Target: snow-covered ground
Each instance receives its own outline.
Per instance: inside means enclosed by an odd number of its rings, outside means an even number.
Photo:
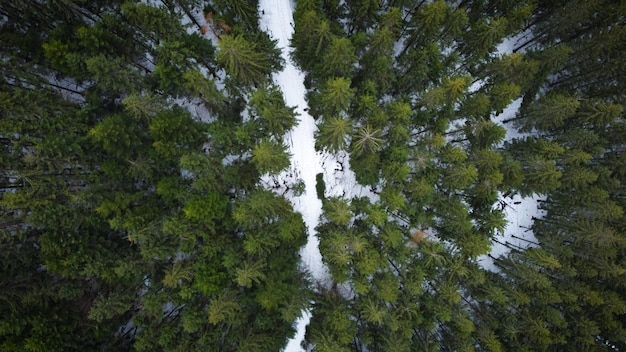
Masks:
[[[301,252],[302,264],[317,283],[326,286],[331,284],[328,271],[324,264],[318,247],[319,243],[315,230],[322,213],[322,202],[317,198],[316,187],[316,174],[322,173],[326,188],[326,197],[335,196],[349,198],[365,196],[376,201],[378,196],[356,182],[354,173],[350,169],[349,158],[346,153],[335,154],[316,152],[314,134],[317,129],[314,119],[307,113],[308,107],[305,97],[304,74],[293,65],[290,56],[289,40],[293,33],[293,5],[291,0],[260,0],[259,7],[261,20],[260,29],[267,31],[272,38],[278,40],[278,46],[282,51],[282,55],[285,61],[285,69],[274,76],[275,83],[281,88],[287,105],[294,107],[299,115],[299,123],[285,138],[291,157],[291,169],[275,177],[267,177],[263,180],[269,187],[293,184],[298,179],[304,180],[305,193],[297,197],[290,192],[284,194],[290,199],[296,211],[301,213],[308,229],[308,242]],[[285,352],[302,351],[301,343],[311,316],[308,311],[296,322],[297,334],[285,347]]]
[[[530,229],[533,223],[533,218],[539,218],[543,217],[544,213],[539,207],[539,202],[545,199],[545,196],[535,195],[523,198],[518,195],[510,197],[503,197],[499,200],[504,209],[508,223],[503,233],[496,236],[497,242],[493,242],[491,256],[498,257],[507,254],[510,250],[510,246],[518,248],[524,248],[537,241]],[[507,123],[503,122],[516,116],[521,104],[521,98],[514,101],[500,114],[494,118],[494,122],[504,127],[507,131],[505,141],[510,141],[516,138],[521,138],[529,134],[521,133],[514,127],[512,122]],[[483,268],[494,271],[498,270],[492,260],[489,256],[483,256],[479,259]],[[513,236],[520,237],[515,239]]]
[[[496,237],[497,242],[493,243],[492,250],[490,254],[494,257],[505,255],[510,251],[510,246],[524,248],[528,247],[531,243],[536,242],[536,238],[530,229],[533,223],[533,218],[539,218],[543,217],[544,213],[539,207],[539,201],[546,199],[543,196],[535,195],[529,197],[523,198],[518,195],[511,197],[505,197],[501,198],[508,224],[504,232]],[[529,134],[521,133],[514,127],[512,122],[505,122],[514,118],[521,107],[522,98],[515,100],[500,114],[493,119],[496,123],[504,127],[507,133],[504,141],[510,141],[516,138],[521,138]],[[499,54],[510,54],[517,45],[527,37],[528,33],[521,33],[514,37],[505,39],[498,47]],[[489,256],[483,256],[479,259],[483,268],[494,271],[498,270],[493,261]],[[480,87],[474,86],[470,89],[476,90]],[[479,81],[474,85],[480,85]]]
[[[282,55],[285,61],[285,69],[274,76],[274,82],[281,88],[287,106],[295,107],[298,114],[299,124],[287,134],[285,140],[291,155],[291,168],[276,177],[265,177],[264,182],[270,187],[274,185],[289,185],[301,178],[304,182],[306,190],[302,196],[294,196],[290,193],[285,193],[294,205],[295,209],[301,213],[309,230],[309,242],[301,254],[304,264],[318,282],[322,283],[328,279],[327,270],[322,264],[317,246],[318,242],[314,230],[322,213],[321,202],[317,197],[315,189],[317,173],[322,173],[326,188],[325,197],[343,197],[349,199],[356,197],[367,197],[375,201],[380,197],[368,188],[358,184],[350,167],[349,155],[344,152],[334,154],[316,151],[314,135],[317,129],[314,119],[308,113],[308,106],[305,99],[304,74],[293,65],[290,56],[289,40],[293,32],[293,8],[291,0],[260,0],[259,7],[261,20],[260,28],[268,32],[272,38],[278,40],[278,46],[282,51]]]
[[[289,39],[293,31],[292,22],[292,6],[290,0],[261,0],[260,4],[261,14],[261,29],[267,31],[273,38],[277,40],[286,64],[283,71],[275,74],[274,81],[282,90],[287,106],[295,107],[298,114],[299,124],[287,134],[286,140],[291,156],[291,169],[277,177],[279,184],[283,184],[282,179],[295,175],[304,181],[306,191],[299,197],[289,196],[294,206],[295,210],[301,213],[308,228],[309,241],[301,254],[304,265],[311,273],[314,279],[319,281],[327,278],[326,269],[322,263],[318,248],[318,241],[315,235],[315,230],[322,212],[322,204],[315,193],[316,174],[323,172],[320,156],[316,153],[314,143],[314,134],[317,128],[314,120],[307,112],[308,108],[305,98],[304,75],[291,62],[289,55]]]
[[[292,64],[289,53],[289,41],[293,32],[293,6],[290,0],[262,0],[258,3],[261,17],[260,29],[268,32],[272,38],[278,40],[278,46],[282,51],[282,55],[285,61],[285,69],[274,76],[275,83],[281,88],[287,105],[296,107],[296,111],[299,115],[299,124],[285,137],[291,156],[291,170],[278,176],[275,184],[284,184],[284,179],[294,175],[298,178],[303,180],[305,185],[305,192],[299,196],[286,194],[291,201],[296,211],[300,212],[308,229],[308,241],[306,245],[301,251],[301,257],[304,268],[310,272],[314,280],[322,284],[328,284],[328,271],[322,262],[322,258],[318,248],[319,242],[315,230],[322,212],[322,202],[317,198],[316,189],[316,175],[320,173],[329,174],[330,163],[325,163],[323,168],[321,157],[315,150],[314,134],[317,128],[314,120],[307,112],[308,108],[305,98],[304,75]],[[295,337],[291,339],[286,347],[284,352],[291,352],[302,351],[301,344],[304,338],[305,331],[311,317],[310,312],[306,311],[296,323],[297,333]]]

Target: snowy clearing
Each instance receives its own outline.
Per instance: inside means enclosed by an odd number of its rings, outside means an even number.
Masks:
[[[285,184],[285,179],[295,177],[303,179],[306,191],[300,196],[296,197],[288,195],[296,211],[300,212],[308,228],[309,240],[306,246],[301,253],[303,263],[317,281],[327,278],[326,270],[321,262],[321,256],[317,247],[318,241],[315,235],[315,228],[322,213],[322,202],[317,197],[315,191],[315,177],[317,173],[323,172],[319,156],[316,152],[314,146],[315,120],[306,112],[308,108],[305,99],[304,75],[294,67],[289,57],[288,41],[293,31],[291,25],[293,9],[289,0],[261,0],[260,4],[261,14],[261,29],[267,31],[274,39],[278,39],[278,45],[282,51],[282,55],[285,60],[285,67],[282,72],[275,74],[274,81],[281,88],[287,106],[295,107],[298,114],[299,124],[291,131],[285,137],[291,156],[291,169],[286,171],[274,178],[265,176],[264,182],[268,183],[268,178],[277,181],[279,185]]]
[[[500,201],[504,209],[506,219],[508,223],[503,233],[500,234],[494,239],[498,242],[492,242],[492,249],[490,255],[496,258],[507,254],[510,250],[510,246],[525,248],[532,242],[536,242],[536,238],[530,229],[533,223],[533,218],[542,218],[545,212],[539,208],[539,202],[545,199],[545,196],[535,195],[523,198],[518,195],[511,197],[503,197]],[[494,117],[494,122],[504,127],[507,131],[505,141],[510,141],[517,138],[522,138],[528,134],[520,133],[512,122],[503,122],[515,117],[520,108],[522,99],[515,100],[500,114]],[[482,268],[492,271],[499,271],[493,261],[487,254],[478,258]],[[498,48],[512,48],[512,44],[505,45],[503,44]],[[520,237],[515,239],[513,236]],[[511,44],[513,39],[510,40]]]
[[[378,196],[356,182],[354,173],[350,170],[348,154],[342,153],[337,155],[316,152],[314,134],[317,129],[314,119],[307,113],[308,107],[305,97],[304,74],[293,65],[290,56],[289,40],[293,33],[293,5],[290,0],[260,0],[259,5],[261,30],[265,30],[274,39],[278,40],[278,46],[282,51],[285,67],[283,71],[274,75],[274,82],[281,88],[287,106],[295,107],[299,117],[299,123],[285,138],[291,157],[291,169],[286,171],[275,177],[264,177],[263,182],[269,187],[275,186],[285,188],[299,179],[304,180],[305,192],[299,197],[285,191],[285,196],[291,201],[296,211],[301,213],[308,229],[308,242],[300,253],[304,269],[310,272],[316,283],[326,286],[331,285],[328,271],[324,264],[318,247],[319,243],[315,230],[322,213],[322,202],[318,198],[315,190],[317,173],[322,173],[326,186],[326,196],[336,196],[348,198],[365,196],[377,201]],[[310,312],[303,312],[303,316],[297,322],[297,334],[285,348],[285,352],[302,351],[301,343],[304,337],[305,330],[311,318]]]
[[[316,175],[323,171],[319,155],[315,152],[314,135],[316,128],[315,121],[307,112],[308,108],[305,98],[304,75],[292,64],[289,53],[289,40],[293,32],[293,8],[290,0],[260,0],[259,9],[261,13],[260,28],[268,32],[272,38],[278,40],[278,46],[282,51],[282,56],[285,61],[285,67],[282,72],[275,74],[274,81],[281,88],[287,106],[296,107],[296,111],[299,115],[299,124],[285,137],[291,156],[291,170],[278,176],[278,185],[285,184],[281,179],[291,174],[303,180],[305,185],[305,191],[300,197],[288,196],[296,211],[301,213],[308,229],[308,240],[306,246],[301,251],[301,258],[305,269],[309,271],[316,281],[322,283],[328,280],[328,271],[322,262],[322,258],[318,247],[319,243],[315,230],[322,212],[322,202],[318,199],[315,191]],[[302,351],[301,345],[311,314],[307,310],[296,322],[297,332],[295,338],[291,339],[285,349],[286,352]]]

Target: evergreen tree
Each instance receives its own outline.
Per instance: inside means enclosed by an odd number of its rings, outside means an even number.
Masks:
[[[336,116],[337,117],[324,118],[324,121],[319,125],[315,136],[316,140],[316,148],[319,150],[326,149],[332,152],[337,152],[342,150],[346,150],[352,133],[352,122],[348,119]]]
[[[325,115],[331,116],[339,114],[346,111],[349,107],[355,94],[354,90],[351,86],[351,82],[349,78],[340,77],[338,78],[331,78],[327,80],[320,93],[319,101]]]
[[[0,124],[1,193],[0,198],[3,252],[0,291],[0,350],[231,350],[244,349],[279,350],[293,332],[292,324],[309,302],[304,275],[298,271],[298,250],[306,238],[302,219],[282,197],[254,195],[260,175],[257,168],[267,168],[252,147],[269,143],[269,135],[252,135],[246,146],[233,140],[245,104],[241,95],[252,83],[264,83],[271,72],[281,64],[268,36],[246,33],[247,44],[253,42],[267,67],[251,71],[252,77],[231,85],[218,82],[211,43],[197,34],[187,34],[179,14],[190,16],[194,1],[165,1],[163,6],[102,1],[88,3],[27,1],[17,4],[0,4],[4,20],[0,26],[3,54],[0,102],[3,112]],[[278,137],[293,125],[295,117],[275,89],[266,89],[250,100],[249,106]],[[249,196],[252,205],[248,215],[258,221],[250,226],[240,216]],[[288,155],[281,155],[279,164],[269,168],[288,166]],[[269,204],[271,213],[262,213],[257,202]],[[236,65],[229,68],[235,82],[240,79]],[[284,154],[284,146],[270,144]]]
[[[216,55],[217,60],[233,78],[247,86],[252,85],[260,85],[266,82],[270,73],[274,68],[267,54],[258,50],[255,43],[249,41],[241,35],[224,35],[219,42],[219,49]]]
[[[252,151],[252,161],[254,162],[261,173],[269,172],[274,174],[279,172],[286,168],[290,165],[289,156],[287,153],[287,148],[284,144],[274,141],[275,140],[264,139],[257,144]]]

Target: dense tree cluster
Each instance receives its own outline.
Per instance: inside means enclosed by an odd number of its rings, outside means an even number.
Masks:
[[[317,119],[316,149],[329,153],[348,153],[358,182],[373,189],[374,197],[325,197],[324,174],[317,175],[317,194],[323,203],[323,216],[317,229],[322,257],[331,275],[329,283],[312,284],[299,266],[299,250],[306,242],[306,226],[285,198],[259,185],[262,175],[277,174],[291,166],[283,136],[297,124],[295,109],[288,106],[270,76],[284,65],[275,42],[259,28],[258,0],[167,0],[146,2],[126,0],[26,0],[0,3],[0,331],[0,351],[134,350],[149,351],[279,351],[294,333],[293,323],[307,307],[313,313],[304,344],[315,351],[626,351],[626,138],[626,59],[625,2],[608,0],[526,1],[466,0],[296,0],[292,58],[305,73],[309,113]],[[509,254],[491,259],[497,270],[486,270],[481,264],[507,225],[502,199],[512,195],[538,195],[545,215],[533,220],[533,239],[518,235],[525,247],[507,243]],[[517,115],[503,122],[521,131],[514,139],[497,118],[515,100],[521,102]],[[506,39],[517,38],[511,51],[503,52],[497,47]]]
[[[318,289],[306,342],[320,351],[356,350],[360,351],[501,350],[519,351],[566,350],[620,350],[625,348],[626,321],[624,183],[624,78],[624,2],[615,1],[348,1],[299,0],[295,11],[294,60],[306,72],[311,112],[318,121],[317,148],[332,153],[348,151],[358,181],[375,189],[379,199],[325,199],[323,222],[318,228],[320,248],[335,285]],[[512,250],[508,256],[493,258],[498,273],[484,270],[478,263],[507,224],[500,201],[516,193],[522,196],[543,195],[541,207],[547,214],[534,222],[532,230],[536,237],[522,247],[503,242]],[[519,113],[507,122],[520,129],[522,138],[507,138],[505,127],[495,122],[498,115],[516,98],[522,101]],[[497,50],[505,38],[519,37],[511,53]]]
[[[172,0],[155,5],[132,1],[30,1],[2,2],[0,28],[2,50],[0,104],[1,192],[0,351],[60,351],[83,350],[192,351],[279,350],[293,333],[292,323],[308,304],[306,275],[298,270],[300,247],[307,241],[303,221],[284,198],[258,187],[260,175],[289,167],[289,160],[281,143],[283,134],[296,123],[293,108],[287,107],[269,75],[283,65],[273,41],[257,28],[256,1],[217,1],[204,10],[200,1]],[[201,35],[202,11],[219,13],[233,29],[216,41]]]

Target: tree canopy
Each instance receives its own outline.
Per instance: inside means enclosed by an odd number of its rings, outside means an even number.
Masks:
[[[288,198],[261,182],[292,168],[284,137],[298,122],[296,107],[288,106],[272,76],[285,65],[276,41],[258,25],[263,12],[257,0],[68,1],[26,0],[0,2],[0,318],[0,351],[280,351],[295,333],[294,321],[307,309],[311,314],[303,348],[322,351],[626,351],[626,158],[625,154],[626,54],[625,1],[600,0],[530,1],[296,0],[290,57],[304,73],[310,114],[316,119],[315,146],[319,153],[340,154],[368,196],[336,195],[324,182],[328,174],[315,175],[322,212],[317,227],[308,229]],[[327,282],[313,282],[300,261],[300,250],[313,230],[329,275]],[[527,229],[507,223],[514,197],[535,199],[539,208]],[[502,256],[491,252],[494,244],[507,249]],[[297,193],[311,192],[300,179]]]

